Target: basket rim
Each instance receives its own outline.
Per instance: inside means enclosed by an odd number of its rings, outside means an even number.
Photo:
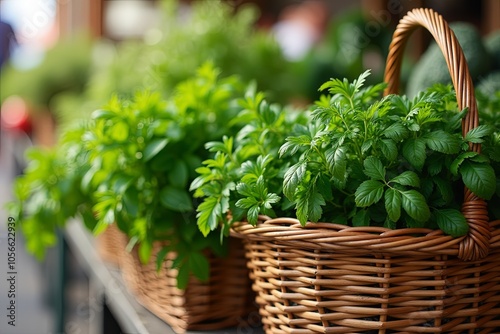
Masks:
[[[460,252],[459,245],[466,236],[455,238],[449,235],[445,235],[442,231],[422,228],[391,229],[382,227],[354,227],[333,223],[323,222],[317,223],[309,222],[302,227],[298,219],[286,217],[272,218],[265,215],[259,215],[257,225],[253,226],[245,220],[234,222],[231,228],[231,235],[252,242],[268,242],[285,247],[292,247],[296,249],[321,249],[338,251],[342,250],[348,253],[363,253],[370,252],[409,255],[438,255],[459,256]],[[488,246],[492,248],[500,247],[500,220],[490,221],[490,230],[492,237]]]

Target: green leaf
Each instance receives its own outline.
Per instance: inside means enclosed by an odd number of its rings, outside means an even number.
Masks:
[[[186,289],[188,285],[190,276],[190,268],[188,264],[184,262],[180,264],[178,268],[177,283],[177,288],[181,289],[182,290]]]
[[[442,210],[435,210],[434,214],[437,223],[439,227],[444,233],[452,236],[453,237],[458,237],[463,236],[467,234],[469,230],[469,226],[465,218],[462,213],[457,210],[453,209],[444,209]]]
[[[218,225],[219,218],[222,214],[221,207],[217,198],[213,197],[208,197],[199,205],[198,209],[197,220],[197,224],[200,230],[204,236],[208,235],[210,231],[214,230]]]
[[[439,174],[443,169],[445,162],[446,162],[440,154],[430,154],[432,155],[428,156],[426,166],[427,164],[427,169],[429,173],[431,176],[435,176]]]
[[[391,161],[396,160],[398,152],[397,147],[395,143],[392,139],[384,139],[380,141],[380,145],[382,153],[387,159],[387,160]]]
[[[347,163],[346,155],[346,151],[344,147],[340,147],[336,149],[330,149],[325,152],[325,157],[326,159],[333,177],[338,183],[342,189],[345,183],[346,179]]]
[[[460,166],[465,159],[472,158],[480,154],[477,152],[472,151],[468,151],[459,155],[452,163],[450,167],[450,171],[451,171],[453,175],[458,175]]]
[[[123,208],[127,213],[129,215],[133,217],[136,217],[138,213],[139,209],[138,204],[139,206],[139,194],[137,190],[133,187],[127,189],[122,198]]]
[[[431,180],[435,183],[435,184],[442,198],[445,203],[451,203],[454,198],[454,194],[452,184],[449,179],[444,179],[436,177]]]
[[[148,161],[152,159],[154,157],[167,145],[168,141],[169,140],[165,138],[163,139],[156,139],[149,143],[144,150],[143,155],[143,157],[144,161]]]
[[[392,222],[396,222],[400,219],[401,213],[401,206],[402,204],[401,195],[399,191],[395,189],[391,188],[390,188],[386,190],[384,198],[385,200],[385,207],[389,218]]]
[[[317,180],[316,187],[318,191],[323,197],[325,200],[330,201],[333,199],[333,195],[332,188],[329,177],[327,175],[323,174],[319,176],[318,176]]]
[[[237,184],[236,189],[238,193],[244,196],[249,197],[253,197],[254,195],[254,193],[250,185],[246,183],[241,182]]]
[[[174,165],[172,170],[168,173],[168,177],[171,184],[175,187],[179,188],[183,188],[187,185],[188,179],[188,169],[186,163],[182,160],[179,159],[174,162]]]
[[[387,128],[383,131],[384,136],[393,140],[396,142],[400,141],[406,137],[408,133],[408,131],[403,124],[399,123],[393,123]]]
[[[205,184],[206,181],[207,183],[210,179],[204,175],[201,175],[197,177],[191,182],[189,189],[189,191],[192,191],[197,190]]]
[[[189,266],[193,273],[200,281],[204,282],[208,281],[210,274],[210,266],[209,262],[206,257],[202,254],[198,252],[191,252],[188,259]]]
[[[476,195],[483,199],[488,200],[492,197],[495,192],[496,186],[496,180],[495,173],[491,165],[483,163],[479,163],[468,160],[464,160],[461,165],[459,171],[462,176],[462,179],[465,185]]]
[[[301,182],[305,175],[307,162],[305,161],[301,161],[296,164],[292,165],[286,172],[284,176],[283,187],[283,191],[284,195],[290,199],[293,199],[295,191],[299,183]]]
[[[462,142],[460,138],[442,130],[438,130],[426,134],[422,137],[425,141],[426,145],[432,150],[443,153],[448,154],[453,154],[458,153],[461,147]]]
[[[273,193],[268,193],[263,204],[264,204],[265,208],[270,209],[272,206],[272,204],[278,203],[281,198],[277,194]]]
[[[171,210],[179,212],[185,212],[193,210],[193,206],[191,198],[186,190],[172,187],[164,187],[160,193],[160,200],[164,207]]]
[[[247,219],[250,224],[255,226],[256,225],[258,220],[258,216],[260,212],[260,206],[258,205],[254,205],[248,209],[247,215]]]
[[[488,164],[490,163],[490,159],[485,155],[483,154],[479,154],[469,159],[471,161],[479,163],[484,163]]]
[[[382,163],[378,158],[371,156],[369,156],[369,157],[365,159],[363,163],[364,167],[364,173],[369,177],[372,179],[377,180],[385,180],[385,176],[386,172],[385,168]]]
[[[413,219],[418,222],[425,222],[429,220],[430,216],[430,211],[425,199],[422,194],[415,190],[408,190],[406,191],[401,191],[402,206],[405,212]]]
[[[408,162],[415,168],[420,171],[424,165],[426,158],[425,142],[419,138],[411,138],[404,142],[403,147],[403,155]]]
[[[129,186],[132,182],[134,178],[130,176],[126,175],[119,175],[113,184],[113,191],[117,194],[121,194],[125,193]]]
[[[309,220],[313,222],[317,222],[321,217],[323,212],[322,207],[326,204],[324,199],[322,195],[321,194],[317,192],[313,192],[310,197],[309,200],[309,213],[308,211]]]
[[[111,223],[105,222],[107,221],[101,220],[97,221],[97,223],[94,227],[92,231],[93,235],[96,236],[97,236],[104,232],[109,226],[111,224],[114,222],[114,219],[113,220]],[[110,210],[106,213],[112,213],[114,218],[114,214],[113,210]]]
[[[94,212],[91,211],[93,210],[85,209],[80,211],[80,214],[87,229],[92,230],[96,227],[97,223],[96,216],[95,218]]]
[[[161,270],[164,260],[169,251],[169,249],[168,247],[164,247],[157,253],[156,258],[156,268],[157,272]]]
[[[99,109],[101,110],[95,110],[91,115],[92,119],[98,120],[99,119],[110,119],[116,116],[116,114],[115,113],[111,111],[105,110]]]
[[[373,140],[371,139],[367,139],[369,140],[364,141],[361,147],[361,153],[364,154],[373,146]]]
[[[139,244],[138,252],[141,263],[146,264],[149,262],[151,256],[152,250],[152,244],[149,242],[145,240]]]
[[[96,173],[100,169],[92,167],[94,168],[90,168],[84,175],[81,180],[81,188],[85,191],[86,191],[90,190],[92,181]]]
[[[307,222],[308,220],[308,213],[309,209],[308,204],[308,200],[306,197],[302,196],[296,200],[296,215],[300,222],[303,227]]]
[[[105,214],[103,218],[103,222],[108,225],[110,225],[114,223],[115,221],[115,212],[113,208],[110,208]],[[95,230],[94,230],[95,232],[93,233],[100,233]],[[96,227],[96,230],[99,226],[99,223]]]
[[[287,154],[294,155],[300,148],[301,147],[306,146],[306,147],[311,145],[311,137],[308,135],[302,135],[300,136],[291,136],[286,138],[286,142],[280,147],[279,152],[279,156],[282,157]]]
[[[259,203],[257,199],[253,197],[246,197],[248,198],[243,198],[238,200],[235,205],[240,208],[244,209],[248,209],[252,207],[253,206],[258,205],[258,203]]]
[[[370,226],[370,217],[368,211],[363,209],[361,210],[359,210],[354,216],[352,220],[354,228],[355,227]]]
[[[356,190],[355,195],[355,202],[357,206],[362,207],[366,207],[378,202],[381,198],[383,194],[384,190],[384,184],[379,181],[371,180],[367,180],[362,183]]]
[[[316,185],[321,178],[317,175],[314,179],[308,182],[306,186],[300,185],[295,195],[296,211],[297,217],[303,226],[307,221],[311,221],[316,222],[321,218],[322,212],[322,206],[325,205],[325,201],[323,197],[319,192]]]
[[[421,222],[423,221],[418,221],[407,215],[404,218],[405,226],[408,228],[422,228],[429,225],[429,221]],[[437,227],[438,226],[434,227],[437,228]]]
[[[485,140],[483,138],[491,134],[493,131],[492,127],[491,127],[487,125],[480,125],[470,130],[466,135],[464,139],[469,142],[476,143],[481,143]]]
[[[117,122],[108,130],[110,136],[114,141],[119,143],[127,141],[129,137],[129,128],[127,124],[123,122]]]
[[[221,152],[227,154],[231,154],[233,145],[233,138],[231,137],[224,136],[223,138],[223,142],[215,141],[206,143],[205,146],[206,149],[211,152]]]
[[[418,176],[415,172],[411,171],[406,171],[390,180],[389,182],[397,183],[401,185],[415,187],[420,187],[420,180]]]
[[[138,242],[139,239],[138,236],[132,236],[128,242],[125,249],[127,252],[131,252],[135,246]]]

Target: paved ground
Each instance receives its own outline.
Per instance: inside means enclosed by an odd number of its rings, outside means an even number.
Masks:
[[[4,137],[5,133],[2,133],[0,153],[0,333],[5,334],[52,334],[54,318],[50,309],[44,301],[43,286],[43,266],[26,253],[23,240],[20,234],[16,234],[15,268],[17,273],[15,277],[15,298],[9,298],[10,283],[6,280],[10,278],[7,255],[7,233],[6,226],[8,214],[4,208],[4,204],[11,199],[11,184],[14,173],[14,162],[10,153],[8,140]],[[9,325],[8,310],[11,301],[15,301],[15,327]]]

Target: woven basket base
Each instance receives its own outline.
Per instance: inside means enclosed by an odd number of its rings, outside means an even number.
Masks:
[[[209,282],[202,283],[192,276],[186,290],[179,290],[176,286],[177,270],[170,269],[175,254],[168,254],[162,268],[158,274],[156,270],[155,260],[146,265],[141,266],[136,249],[124,256],[121,266],[124,279],[128,288],[137,298],[140,303],[154,314],[167,323],[178,333],[182,333],[188,330],[213,330],[236,326],[243,326],[250,313],[256,309],[253,303],[254,295],[252,291],[245,259],[244,248],[241,240],[231,238],[228,258],[218,258],[213,255],[209,256],[211,268]],[[162,248],[158,242],[155,246],[154,255]]]
[[[259,306],[266,334],[364,333],[380,334],[395,333],[500,333],[500,229],[500,221],[492,222],[493,229],[489,255],[482,260],[467,262],[450,255],[411,255],[380,251],[363,251],[363,247],[349,247],[346,240],[344,248],[334,241],[352,239],[361,244],[363,235],[343,234],[334,231],[318,230],[316,235],[322,234],[329,243],[316,243],[307,237],[307,232],[298,238],[300,227],[288,227],[288,237],[278,238],[279,232],[274,231],[270,225],[255,228],[244,226],[242,230],[249,233],[243,235],[254,289],[258,294],[256,300]]]

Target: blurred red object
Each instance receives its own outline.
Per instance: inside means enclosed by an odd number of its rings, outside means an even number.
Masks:
[[[1,110],[0,122],[2,129],[10,130],[15,131],[21,131],[26,133],[30,133],[32,128],[28,105],[25,100],[18,96],[12,96],[7,98],[2,105]]]

